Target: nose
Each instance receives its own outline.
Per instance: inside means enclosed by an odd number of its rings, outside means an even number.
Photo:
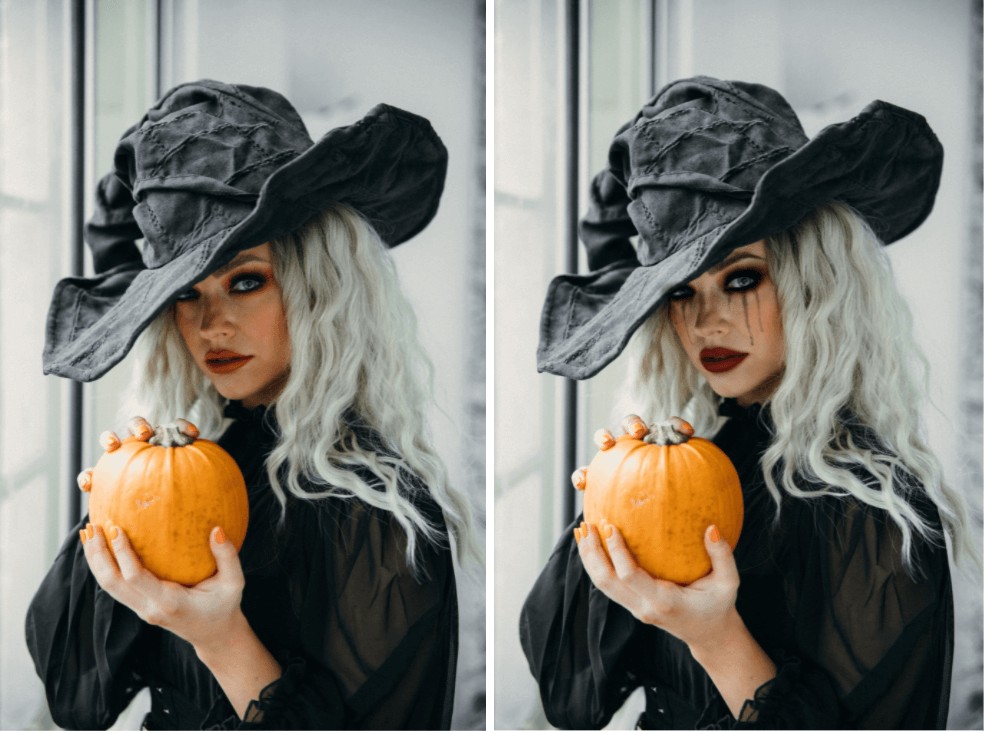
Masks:
[[[694,333],[703,338],[721,335],[730,329],[730,308],[728,300],[725,296],[714,293],[698,293],[694,300],[695,313],[693,315],[694,320],[692,326]]]
[[[229,336],[235,329],[231,311],[224,299],[203,296],[200,300],[201,304],[201,318],[199,329],[203,338],[210,339]]]

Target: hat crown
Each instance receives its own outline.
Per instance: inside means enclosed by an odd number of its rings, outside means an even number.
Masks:
[[[159,267],[207,239],[217,237],[249,215],[263,185],[272,173],[313,145],[302,121],[287,99],[269,89],[230,85],[206,80],[178,86],[166,94],[142,119],[125,133],[117,148],[115,159],[116,176],[130,189],[135,203],[133,215],[145,237],[143,257],[147,267]]]
[[[759,180],[777,162],[804,146],[808,140],[793,110],[777,92],[760,85],[698,77],[671,84],[659,92],[613,140],[608,163],[613,174],[626,189],[629,197],[628,214],[640,236],[635,245],[639,263],[652,266],[704,237],[708,239],[744,212]]]

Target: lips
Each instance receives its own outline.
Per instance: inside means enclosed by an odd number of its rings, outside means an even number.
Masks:
[[[206,366],[210,372],[221,374],[232,372],[240,368],[253,358],[250,356],[244,355],[227,350],[211,350],[206,353],[205,361]]]
[[[707,371],[716,373],[729,371],[737,366],[749,355],[747,354],[719,347],[700,350],[700,356],[701,363]]]

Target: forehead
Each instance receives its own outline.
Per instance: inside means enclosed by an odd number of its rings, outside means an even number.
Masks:
[[[258,246],[240,251],[232,260],[217,269],[208,277],[220,277],[224,274],[242,265],[250,263],[259,263],[272,264],[272,251],[268,242]]]
[[[767,254],[764,240],[762,240],[737,248],[734,250],[720,262],[709,268],[706,274],[715,274],[728,267],[735,262],[747,259],[754,259],[763,261],[767,263]]]

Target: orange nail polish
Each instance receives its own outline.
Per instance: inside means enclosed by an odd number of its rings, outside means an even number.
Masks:
[[[119,536],[120,530],[118,526],[114,525],[109,525],[107,529],[107,535],[110,540],[116,540]]]
[[[710,531],[710,538],[711,542],[716,543],[721,540],[721,534],[718,527],[716,525],[712,525]]]
[[[91,540],[94,536],[95,532],[94,526],[90,523],[87,523],[85,530],[87,540]]]
[[[221,527],[218,527],[215,533],[215,541],[219,544],[224,544],[227,540],[226,535]]]
[[[575,527],[573,531],[576,543],[580,544],[581,540],[580,527]]]
[[[87,540],[86,532],[84,528],[82,528],[79,532],[81,542],[84,544]]]
[[[606,540],[611,538],[615,527],[606,523],[603,529],[603,536]]]

